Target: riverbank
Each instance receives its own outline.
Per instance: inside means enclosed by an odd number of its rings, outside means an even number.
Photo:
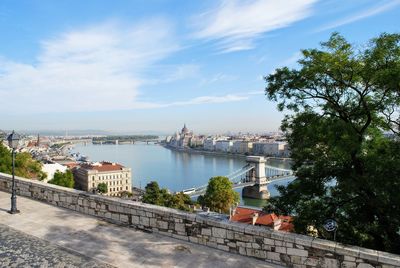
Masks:
[[[162,146],[167,149],[175,151],[188,153],[193,154],[200,154],[205,155],[220,156],[241,159],[245,160],[247,156],[247,155],[236,153],[222,152],[210,151],[202,150],[198,150],[190,148],[177,148],[164,144],[159,144]],[[291,158],[280,157],[264,156],[265,157],[270,159],[274,159],[284,161],[291,161]]]

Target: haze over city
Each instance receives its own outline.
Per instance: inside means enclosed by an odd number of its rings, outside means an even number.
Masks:
[[[1,129],[32,130],[62,130],[95,129],[116,132],[148,132],[172,133],[185,122],[198,133],[211,133],[231,131],[254,132],[277,131],[283,116],[276,108],[276,103],[269,102],[264,95],[265,82],[262,78],[281,66],[295,67],[301,49],[317,47],[321,40],[327,40],[333,31],[338,31],[352,42],[361,44],[383,32],[394,32],[398,30],[398,16],[400,9],[400,0],[332,1],[297,0],[289,1],[165,1],[161,0],[143,1],[44,1],[0,1],[0,29],[3,41],[0,45],[0,123]]]

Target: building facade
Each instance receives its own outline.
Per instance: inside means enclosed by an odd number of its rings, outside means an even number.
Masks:
[[[252,154],[253,142],[244,140],[236,140],[238,141],[233,141],[233,146],[232,144],[231,152],[235,153],[244,154]]]
[[[91,192],[97,189],[98,185],[101,183],[106,183],[108,191],[105,195],[112,196],[119,196],[121,192],[132,192],[131,169],[116,163],[104,162],[99,162],[101,163],[84,164],[74,169],[74,176],[75,182],[77,187],[85,191]]]

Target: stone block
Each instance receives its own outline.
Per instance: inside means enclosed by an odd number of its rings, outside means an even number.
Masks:
[[[280,253],[272,252],[267,252],[266,258],[273,261],[279,261],[279,262],[281,261],[280,257]]]
[[[227,245],[228,247],[232,248],[236,247],[236,243],[232,242],[228,242]]]
[[[175,230],[178,232],[185,232],[185,224],[181,223],[176,223],[175,226]]]
[[[117,213],[112,213],[111,215],[111,219],[116,221],[120,221],[120,217],[118,216],[121,216]]]
[[[140,217],[138,216],[132,216],[132,224],[137,225],[141,224],[140,223]]]
[[[287,248],[287,254],[293,256],[291,255],[297,256],[308,257],[308,251],[294,248]]]
[[[307,266],[313,267],[320,266],[320,262],[318,258],[314,258],[308,257],[309,258],[305,258],[303,264],[305,264]]]
[[[140,224],[146,227],[149,227],[149,218],[142,216],[138,217],[140,218]]]
[[[210,236],[211,236],[211,229],[206,228],[202,228],[201,233],[201,235]]]
[[[340,268],[339,261],[335,259],[329,258],[325,258],[323,259],[323,263],[322,267],[325,268]]]
[[[217,248],[224,251],[229,251],[229,247],[225,245],[218,245],[218,247]]]
[[[372,264],[364,263],[359,263],[357,266],[357,268],[374,268],[374,266],[370,265]]]
[[[290,260],[292,264],[302,264],[302,257],[298,256],[290,256]]]
[[[275,247],[275,252],[280,253],[286,254],[287,252],[286,248],[284,247]]]
[[[246,248],[244,247],[239,247],[239,254],[244,255],[248,254],[246,252]]]
[[[234,238],[234,232],[230,230],[227,230],[227,239],[233,240]]]
[[[120,222],[128,224],[129,223],[129,219],[128,215],[121,214],[120,217]]]
[[[358,265],[354,262],[347,261],[343,261],[341,264],[341,268],[356,268],[357,266]]]
[[[160,228],[161,229],[168,229],[168,222],[157,220],[156,223],[156,227]]]
[[[252,236],[244,234],[239,233],[235,233],[234,235],[234,239],[237,240],[245,242],[252,242],[253,238]]]
[[[274,246],[275,244],[273,239],[265,238],[264,238],[263,242],[265,243],[263,244],[270,245]]]
[[[220,238],[224,238],[228,237],[226,235],[226,229],[219,228],[213,227],[212,227],[212,235],[215,237]]]

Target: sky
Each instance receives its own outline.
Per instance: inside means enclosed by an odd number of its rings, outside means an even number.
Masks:
[[[336,30],[352,43],[362,44],[384,32],[399,32],[400,0],[279,0],[208,0],[196,1],[174,0],[117,0],[113,1],[75,0],[1,0],[0,5],[0,129],[11,130],[69,130],[88,129],[109,131],[115,133],[144,133],[149,132],[172,133],[181,128],[184,123],[196,133],[208,133],[245,132],[260,133],[278,130],[284,114],[277,110],[276,103],[268,101],[264,93],[266,84],[263,78],[278,68],[285,66],[295,68],[301,49],[316,48]]]

